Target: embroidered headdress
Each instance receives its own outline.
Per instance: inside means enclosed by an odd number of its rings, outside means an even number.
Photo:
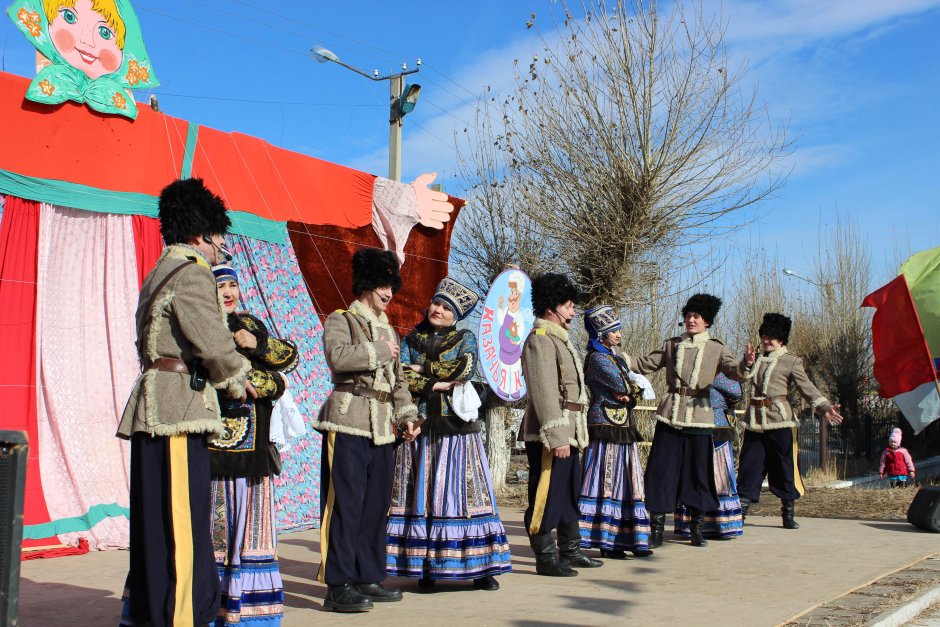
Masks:
[[[584,322],[585,328],[591,339],[597,339],[601,337],[605,334],[622,328],[622,323],[613,308],[607,305],[601,305],[585,311],[584,316]]]
[[[223,263],[213,266],[212,270],[218,284],[230,280],[234,281],[238,284],[238,277],[233,267],[227,263]]]
[[[463,320],[471,313],[479,299],[479,295],[469,288],[449,277],[445,277],[438,285],[434,295],[433,300],[442,302],[453,312],[458,320]]]

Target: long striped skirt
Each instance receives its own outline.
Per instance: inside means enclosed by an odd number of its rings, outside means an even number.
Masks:
[[[714,475],[719,501],[719,510],[705,512],[703,531],[703,535],[710,538],[729,539],[743,535],[743,519],[739,497],[737,492],[736,475],[732,446],[730,442],[715,443],[714,454]],[[680,504],[674,513],[674,532],[686,538],[691,537],[690,518],[687,508]]]
[[[396,447],[392,498],[387,527],[386,569],[390,575],[416,578],[426,576],[432,579],[467,580],[511,572],[509,541],[498,512],[485,450],[480,434],[436,435],[432,433]]]
[[[273,482],[270,477],[253,478],[229,478],[213,479],[211,489],[212,501],[212,542],[222,590],[221,607],[215,625],[219,627],[237,625],[262,625],[272,627],[280,626],[283,613],[283,586],[277,559],[277,545]]]
[[[645,503],[643,471],[636,444],[621,444],[592,439],[585,453],[581,489],[579,498],[581,546],[609,550],[644,550],[649,548],[650,520]]]

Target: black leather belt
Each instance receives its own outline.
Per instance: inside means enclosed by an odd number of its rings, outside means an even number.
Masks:
[[[364,385],[357,383],[355,384],[340,384],[333,386],[336,391],[348,392],[356,396],[364,397],[374,399],[381,403],[391,403],[394,395],[390,392],[375,390]]]

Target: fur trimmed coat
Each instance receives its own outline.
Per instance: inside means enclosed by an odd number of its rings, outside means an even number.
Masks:
[[[383,312],[379,317],[366,305],[355,300],[347,310],[339,310],[329,315],[324,324],[323,338],[325,358],[330,369],[334,386],[350,387],[358,382],[372,390],[392,393],[392,402],[380,403],[377,399],[334,388],[312,426],[317,430],[338,432],[369,438],[377,445],[389,444],[395,441],[397,428],[404,423],[416,420],[417,410],[402,371],[401,361],[393,357],[387,341],[399,342],[398,336]]]
[[[745,428],[751,431],[760,432],[769,430],[795,427],[799,425],[799,418],[793,411],[788,399],[789,388],[792,383],[817,414],[825,414],[832,406],[811,381],[805,371],[801,359],[787,352],[787,347],[783,347],[759,357],[750,371],[745,371],[745,378],[752,384],[750,397],[752,402],[748,405],[745,417]],[[757,406],[752,401],[769,401],[769,406],[765,405]]]
[[[583,449],[588,445],[587,421],[588,397],[581,361],[570,340],[569,333],[560,326],[542,319],[537,319],[533,330],[526,339],[521,358],[522,367],[527,386],[528,404],[523,417],[518,437],[520,441],[541,442],[546,448],[553,449],[568,445]],[[564,388],[568,402],[581,404],[584,409],[580,412],[561,407]]]
[[[743,380],[743,363],[739,363],[724,344],[710,337],[706,331],[691,336],[686,334],[666,340],[660,348],[643,357],[627,356],[626,360],[631,370],[646,375],[665,367],[668,390],[657,408],[656,419],[675,428],[714,428],[714,418],[710,398],[710,388],[717,373],[722,372],[730,379],[739,381]],[[686,394],[680,393],[680,388],[687,388]]]
[[[166,248],[142,285],[136,316],[138,340],[145,369],[136,382],[124,410],[117,434],[119,438],[128,439],[135,433],[142,432],[155,436],[167,436],[189,433],[221,434],[223,430],[216,390],[237,398],[244,395],[246,377],[251,363],[238,353],[218,296],[215,278],[205,257],[194,248],[184,245],[174,245]],[[194,358],[199,358],[208,372],[208,383],[201,392],[190,388],[190,375],[145,368],[159,358],[182,359],[191,369]],[[176,273],[159,293],[153,292],[172,271],[184,264],[188,266]],[[153,306],[147,310],[152,298]]]

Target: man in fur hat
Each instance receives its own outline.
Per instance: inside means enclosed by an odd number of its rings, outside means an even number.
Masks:
[[[519,432],[519,439],[524,441],[529,465],[528,502],[524,520],[536,561],[537,574],[548,576],[577,576],[574,566],[589,568],[601,566],[602,562],[590,558],[581,552],[578,501],[581,478],[580,451],[588,445],[587,421],[588,399],[581,361],[569,337],[570,326],[575,316],[574,302],[580,298],[578,289],[568,278],[559,274],[547,273],[533,279],[531,283],[533,310],[537,317],[535,327],[526,340],[521,359],[529,400]],[[550,533],[557,528],[558,546]]]
[[[251,364],[238,353],[220,305],[211,266],[227,256],[222,244],[230,223],[223,201],[195,178],[173,182],[160,192],[159,207],[161,233],[167,247],[142,285],[136,316],[139,354],[143,371],[130,394],[117,435],[131,441],[130,514],[130,563],[121,625],[173,625],[214,623],[220,602],[219,582],[210,535],[210,458],[206,437],[223,434],[216,389],[240,399],[255,392],[245,380]]]
[[[371,610],[373,602],[400,601],[401,591],[384,588],[381,583],[386,577],[386,527],[391,495],[396,434],[400,431],[406,441],[412,441],[421,430],[414,425],[417,415],[399,358],[399,338],[384,312],[393,296],[401,287],[398,261],[394,253],[365,247],[356,252],[352,260],[354,301],[348,309],[332,312],[325,322],[323,336],[325,358],[332,374],[334,388],[313,426],[323,433],[321,545],[322,561],[317,578],[328,586],[324,607],[341,612],[361,612]]]
[[[691,545],[704,547],[707,543],[703,536],[704,512],[718,509],[719,501],[714,479],[714,460],[712,438],[714,419],[710,399],[710,387],[717,373],[722,372],[731,379],[741,380],[741,367],[725,345],[710,337],[708,331],[721,307],[721,299],[709,294],[696,294],[689,298],[682,311],[685,334],[665,340],[661,347],[644,357],[626,356],[630,369],[644,375],[665,368],[668,390],[656,411],[657,421],[645,475],[646,504],[651,516],[651,549],[662,545],[666,513],[673,511],[680,504],[686,507],[690,515]]]
[[[762,353],[758,359],[751,343],[747,347],[745,356],[746,378],[751,383],[750,400],[746,415],[744,441],[741,448],[737,482],[743,515],[746,516],[751,503],[758,503],[764,476],[768,477],[771,492],[781,500],[782,525],[788,529],[796,529],[800,526],[794,519],[796,501],[805,491],[797,463],[797,431],[800,420],[789,403],[788,392],[792,383],[816,412],[835,426],[843,421],[836,405],[832,405],[810,381],[799,358],[788,353],[786,346],[791,330],[791,319],[779,313],[766,313],[759,329]]]

